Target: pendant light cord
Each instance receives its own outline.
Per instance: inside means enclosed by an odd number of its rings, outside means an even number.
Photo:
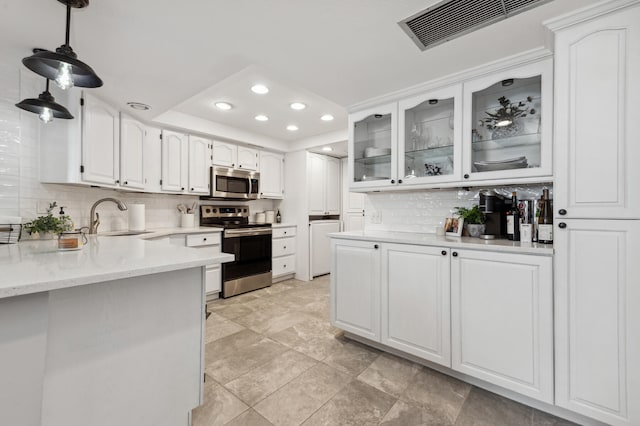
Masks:
[[[66,26],[65,45],[69,47],[70,30],[71,10],[71,4],[68,0],[67,4],[66,19]]]

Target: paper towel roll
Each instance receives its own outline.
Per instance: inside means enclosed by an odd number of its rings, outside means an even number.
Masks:
[[[134,231],[143,231],[146,229],[145,218],[145,204],[128,204],[128,218],[129,230]]]

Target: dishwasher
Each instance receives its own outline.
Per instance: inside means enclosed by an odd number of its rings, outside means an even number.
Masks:
[[[310,247],[310,278],[327,274],[331,272],[331,256],[330,241],[328,234],[341,231],[341,220],[332,219],[330,220],[310,220],[309,224],[310,230],[310,237],[309,241]]]

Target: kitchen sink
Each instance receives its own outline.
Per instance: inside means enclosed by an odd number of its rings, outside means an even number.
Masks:
[[[153,231],[114,231],[112,232],[108,232],[97,234],[100,236],[129,236],[140,235],[150,233]]]

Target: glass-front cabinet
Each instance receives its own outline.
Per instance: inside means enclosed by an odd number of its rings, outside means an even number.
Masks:
[[[400,101],[398,105],[399,132],[398,145],[398,181],[400,185],[424,184],[460,181],[461,178],[462,146],[461,130],[462,126],[462,85],[459,84]]]
[[[376,187],[387,186],[397,184],[397,102],[352,114],[349,118],[350,139],[348,156],[350,165],[349,170],[349,176],[352,187]]]
[[[463,180],[469,181],[478,180],[509,179],[552,175],[552,60],[545,60],[530,65],[514,68],[469,81],[464,84],[464,101],[466,114],[463,131]]]

